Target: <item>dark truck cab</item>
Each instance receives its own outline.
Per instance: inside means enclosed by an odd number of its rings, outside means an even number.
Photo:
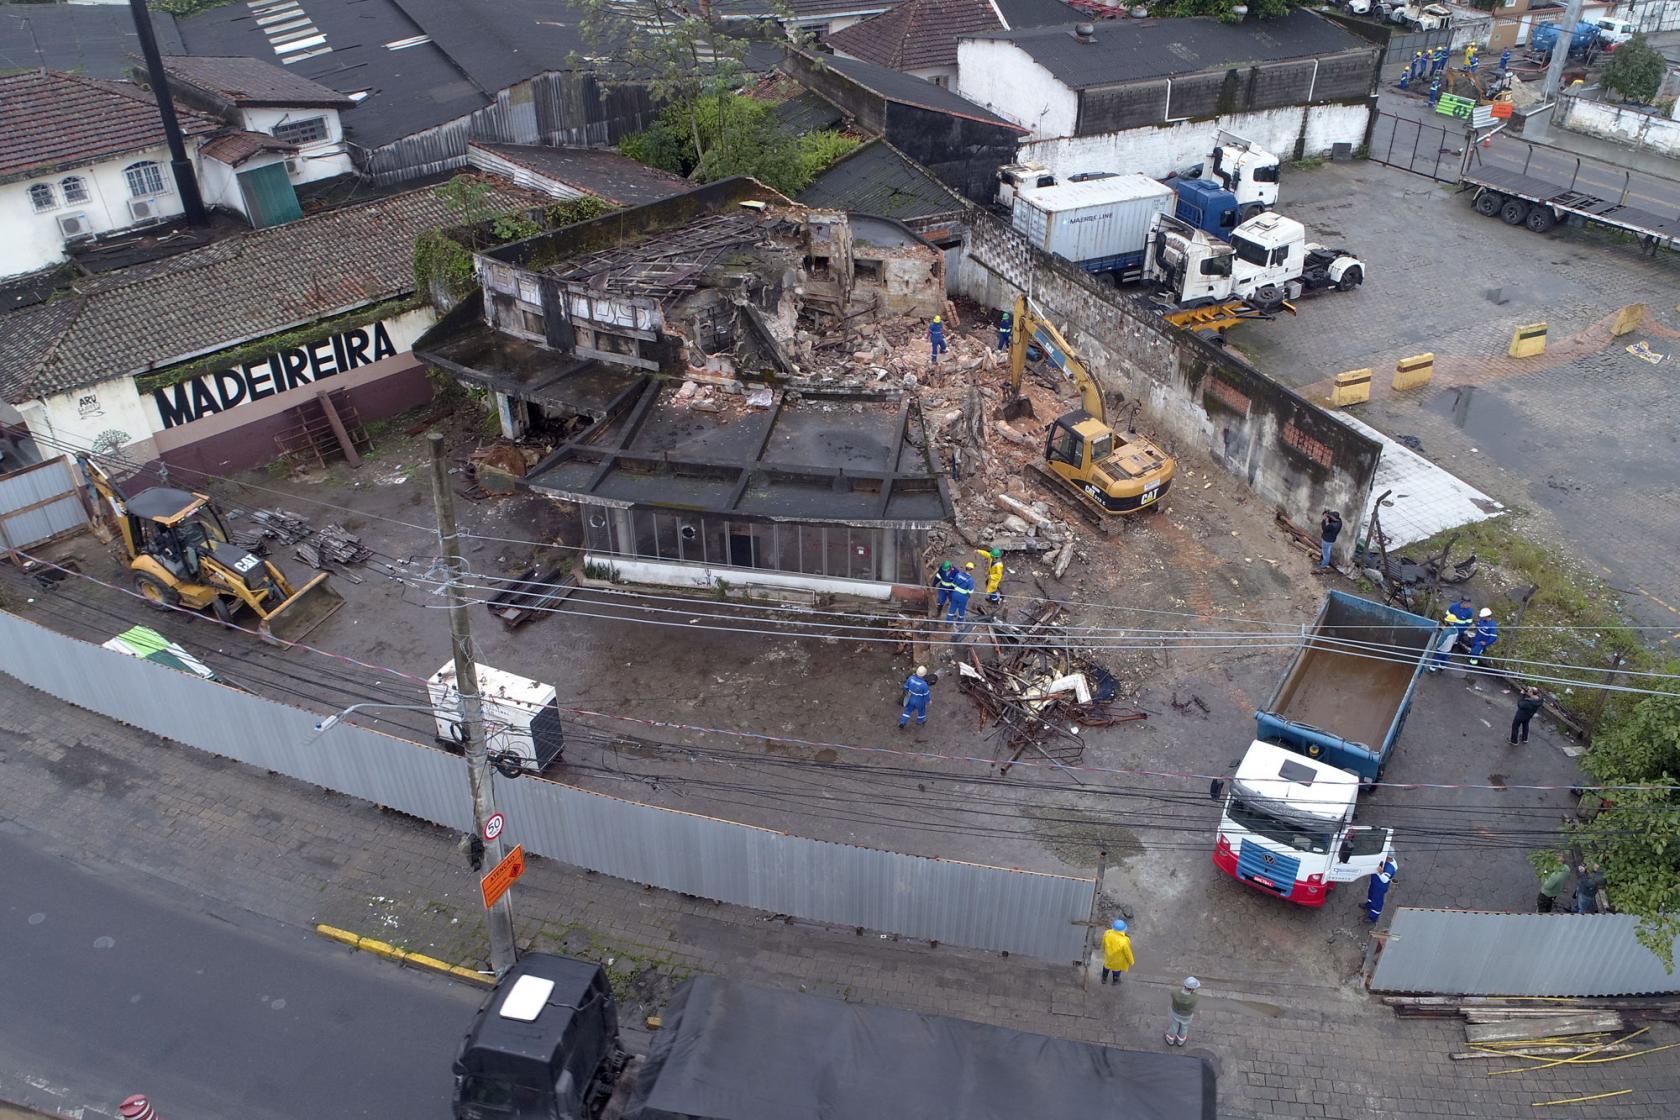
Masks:
[[[618,1041],[618,1014],[605,974],[598,964],[555,955],[528,953],[501,980],[479,1009],[455,1062],[455,1096],[452,1116],[457,1120],[583,1120],[598,1114],[626,1060]]]

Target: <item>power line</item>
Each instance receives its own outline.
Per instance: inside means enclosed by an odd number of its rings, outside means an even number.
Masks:
[[[422,525],[375,512],[340,505],[306,495],[280,490],[253,482],[182,466],[168,466],[169,471],[183,473],[241,488],[271,494],[289,501],[328,509],[362,518],[370,518],[417,531],[430,536],[435,535],[435,527]],[[1078,606],[1102,611],[1238,623],[1277,629],[1284,633],[1293,633],[1299,627],[1295,624],[1219,613],[1176,611],[1089,600],[1034,597],[1039,600],[1067,607]],[[119,454],[97,451],[64,438],[31,435],[34,440],[73,454],[84,454],[97,461],[108,462],[136,471],[144,468]],[[581,553],[598,551],[587,546],[462,532],[460,536],[465,539]],[[1594,631],[1604,627],[1533,624],[1505,630]],[[1671,630],[1668,626],[1628,626],[1620,628],[1631,630]],[[763,605],[760,609],[797,611],[804,608]],[[545,589],[554,589],[564,585],[537,581],[533,586]],[[644,595],[648,594],[622,589],[610,589],[625,595]],[[1345,624],[1346,628],[1365,629],[1358,624]],[[706,602],[710,600],[685,599],[690,602]],[[386,555],[388,559],[400,563],[400,559]]]

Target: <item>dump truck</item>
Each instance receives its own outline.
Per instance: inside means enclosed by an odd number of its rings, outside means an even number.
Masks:
[[[1436,634],[1436,623],[1426,618],[1342,591],[1331,591],[1266,707],[1256,713],[1256,740],[1294,751],[1359,776],[1365,783],[1379,780],[1400,735]]]
[[[1396,608],[1339,591],[1331,591],[1266,707],[1256,713],[1256,735],[1229,781],[1212,782],[1210,796],[1224,801],[1213,853],[1214,866],[1248,886],[1301,905],[1321,907],[1336,883],[1355,881],[1378,870],[1392,851],[1392,830],[1354,823],[1361,788],[1379,779],[1401,733],[1423,668],[1433,649],[1437,630],[1433,621]]]
[[[878,1120],[893,1117],[960,1117],[964,1120],[1122,1116],[1169,1120],[1216,1120],[1216,1080],[1208,1061],[1190,1054],[1128,1051],[954,1019],[759,987],[712,976],[699,976],[677,987],[646,1057],[630,1060],[618,1036],[618,1015],[602,969],[589,962],[547,954],[529,954],[504,976],[480,1007],[456,1063],[455,1120]]]

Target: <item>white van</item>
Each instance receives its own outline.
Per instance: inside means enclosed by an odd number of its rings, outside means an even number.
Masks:
[[[1629,40],[1636,32],[1636,27],[1631,20],[1619,18],[1600,18],[1597,22],[1600,40],[1608,50]]]

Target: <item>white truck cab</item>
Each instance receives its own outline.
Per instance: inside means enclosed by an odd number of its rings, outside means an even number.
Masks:
[[[1352,824],[1361,781],[1358,776],[1272,744],[1254,740],[1227,788],[1217,780],[1210,793],[1225,797],[1212,861],[1221,871],[1262,892],[1306,906],[1322,907],[1335,884],[1359,880],[1376,872],[1392,853],[1392,830]]]
[[[1236,196],[1243,217],[1247,218],[1273,207],[1278,202],[1281,161],[1279,157],[1239,136],[1220,129],[1211,160],[1211,177]]]
[[[1612,49],[1629,40],[1637,33],[1635,24],[1630,19],[1610,17],[1612,18],[1600,18],[1596,21],[1600,40],[1607,48]]]

